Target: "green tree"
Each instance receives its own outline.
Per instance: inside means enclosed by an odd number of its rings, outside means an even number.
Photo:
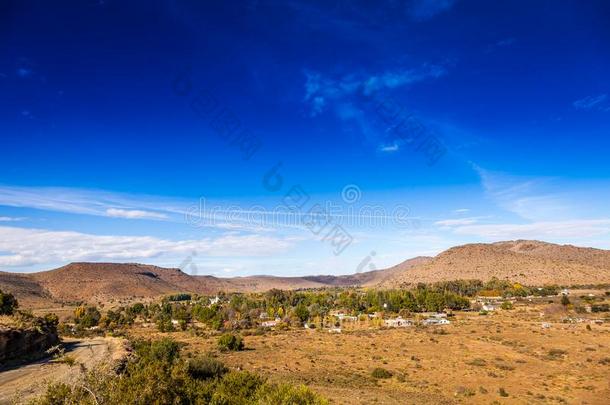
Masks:
[[[93,327],[98,325],[101,317],[99,310],[93,306],[81,306],[76,309],[74,313],[75,317],[75,323],[83,327],[88,328]]]
[[[305,322],[309,319],[310,313],[306,306],[304,304],[300,304],[295,307],[294,314],[298,317],[301,322]]]

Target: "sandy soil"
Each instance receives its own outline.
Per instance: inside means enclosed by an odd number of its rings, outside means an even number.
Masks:
[[[527,312],[512,311],[485,316],[469,313],[458,314],[450,326],[391,330],[360,328],[338,334],[305,329],[271,333],[261,336],[245,336],[246,351],[216,355],[229,366],[262,373],[272,380],[305,384],[339,404],[422,404],[465,403],[536,404],[540,403],[607,404],[610,397],[610,325],[568,324],[542,318],[538,308]],[[196,353],[215,351],[216,337],[197,337],[187,332],[172,333],[174,338],[188,343],[186,350]],[[375,380],[370,373],[377,366],[393,372],[393,377],[385,380]],[[542,322],[550,322],[550,328],[542,329]]]

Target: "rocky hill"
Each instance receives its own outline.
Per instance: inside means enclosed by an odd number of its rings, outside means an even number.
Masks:
[[[369,287],[396,288],[422,282],[426,283],[460,279],[477,279],[485,281],[495,277],[530,285],[558,284],[563,285],[610,284],[610,251],[533,241],[521,240],[488,244],[472,244],[452,248],[433,258],[425,257],[414,258],[388,269],[341,276],[316,276],[294,277],[254,276],[249,277],[221,278],[210,276],[191,276],[179,270],[141,264],[93,263],[75,263],[53,270],[30,274],[20,274],[0,272],[0,289],[11,292],[23,303],[53,301],[61,302],[78,301],[103,302],[113,299],[136,298],[152,298],[171,293],[186,292],[213,294],[219,291],[260,292],[274,288],[288,289],[358,286]]]
[[[459,279],[477,279],[485,281],[494,277],[517,282],[527,285],[544,285],[548,284],[571,285],[601,284],[610,283],[610,251],[566,245],[557,245],[544,242],[519,240],[489,244],[472,244],[452,248],[440,254],[431,260],[407,271],[396,271],[395,276],[385,281],[382,286],[391,287],[421,282],[426,283]]]

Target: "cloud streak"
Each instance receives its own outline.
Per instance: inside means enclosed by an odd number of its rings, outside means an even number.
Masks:
[[[437,220],[434,224],[437,226],[444,227],[448,227],[466,225],[471,225],[477,223],[480,218],[481,217],[473,217],[471,218],[449,219],[438,221]]]
[[[608,94],[601,94],[596,96],[590,96],[574,101],[573,104],[574,108],[578,110],[589,110],[606,111],[610,111],[610,107],[607,102],[608,100]]]
[[[112,217],[134,219],[167,219],[168,217],[167,215],[154,212],[139,210],[130,210],[111,208],[106,210],[107,216]]]
[[[313,71],[305,71],[306,80],[304,101],[310,106],[310,115],[315,116],[325,111],[329,108],[334,107],[336,112],[339,117],[351,118],[344,112],[346,104],[357,102],[359,97],[369,97],[380,91],[401,88],[429,79],[439,78],[447,73],[446,69],[441,65],[425,64],[420,67],[408,69],[404,68],[386,71],[373,74],[351,74],[338,78],[329,77]]]
[[[610,234],[610,219],[599,219],[595,220],[577,220],[555,221],[535,222],[527,224],[505,224],[473,225],[457,226],[454,230],[454,234],[481,237],[492,239],[543,239],[541,240],[556,239],[591,238]]]
[[[0,222],[13,222],[22,221],[26,219],[27,218],[21,217],[14,217],[0,216]]]
[[[179,257],[196,252],[201,255],[224,257],[240,257],[273,255],[292,247],[292,240],[256,235],[226,235],[214,238],[206,238],[194,240],[170,240],[147,236],[97,235],[68,231],[56,231],[0,226],[0,262],[0,266],[15,267],[81,261],[138,261],[164,257]]]
[[[487,196],[491,199],[500,207],[525,219],[532,221],[539,221],[550,220],[569,215],[572,210],[564,195],[556,191],[553,183],[555,179],[549,178],[539,178],[509,175],[490,171],[475,165],[475,169],[478,173]]]
[[[131,219],[161,220],[184,214],[189,203],[143,195],[139,196],[105,191],[54,187],[28,187],[6,186],[0,185],[0,206],[5,206],[36,209],[41,210],[67,213]]]

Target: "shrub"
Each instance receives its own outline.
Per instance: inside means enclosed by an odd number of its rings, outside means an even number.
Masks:
[[[567,295],[563,295],[561,298],[561,303],[564,307],[569,305],[570,303],[570,301]]]
[[[188,360],[188,372],[191,377],[204,380],[214,378],[219,378],[226,374],[228,370],[221,362],[210,356],[201,356]]]
[[[487,364],[485,360],[481,358],[476,358],[472,360],[466,363],[466,364],[474,366],[486,366],[486,364]]]
[[[552,349],[548,352],[547,357],[550,360],[557,360],[562,359],[566,354],[567,356],[567,351],[560,349]]]
[[[372,372],[371,374],[374,378],[379,379],[387,379],[392,377],[392,373],[389,371],[383,368],[375,368]]]
[[[72,356],[66,355],[65,355],[58,357],[55,361],[58,363],[66,364],[70,367],[74,366],[77,363],[76,359]]]
[[[504,397],[508,397],[509,395],[505,389],[503,388],[499,388],[499,392],[498,390],[500,396]]]
[[[606,312],[610,312],[610,305],[608,304],[596,304],[591,306],[591,310],[593,313]]]
[[[156,323],[157,327],[160,332],[173,332],[175,329],[172,322],[171,317],[170,315],[166,314],[159,314],[156,319]]]
[[[172,363],[178,358],[180,350],[180,344],[170,338],[164,338],[156,341],[135,341],[133,345],[139,360],[144,363],[162,362],[163,363]]]
[[[264,380],[260,377],[254,374],[244,371],[241,372],[233,371],[225,375],[218,385],[214,393],[210,402],[211,405],[248,405],[253,403],[258,389],[263,384]]]
[[[320,397],[304,385],[297,386],[293,386],[286,384],[266,384],[259,389],[258,396],[258,400],[260,404],[271,405],[282,405],[286,404],[297,405],[327,405],[328,401]]]
[[[15,310],[19,306],[16,298],[12,294],[8,293],[4,293],[0,289],[0,315],[13,315]]]
[[[80,306],[74,311],[75,323],[85,328],[93,327],[98,325],[101,317],[101,315],[97,308],[92,306]]]
[[[502,302],[501,309],[506,310],[511,310],[513,309],[513,305],[512,302],[508,301]]]
[[[218,340],[218,348],[222,351],[240,351],[244,349],[244,345],[242,337],[238,335],[230,333],[224,333]]]

